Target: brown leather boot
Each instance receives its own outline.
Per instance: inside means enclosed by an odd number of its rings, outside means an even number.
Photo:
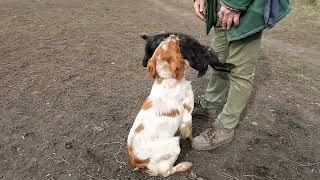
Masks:
[[[231,130],[227,129],[220,128],[217,128],[213,129],[209,129],[203,132],[198,136],[193,139],[192,146],[194,149],[201,150],[211,150],[221,146],[225,144],[230,143],[233,139],[234,133],[234,129]]]

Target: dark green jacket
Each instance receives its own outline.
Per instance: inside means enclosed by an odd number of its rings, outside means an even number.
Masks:
[[[266,8],[266,2],[269,0],[221,0],[223,4],[231,8],[241,11],[240,19],[240,23],[238,27],[232,27],[227,33],[227,37],[228,41],[233,41],[241,39],[253,34],[261,31],[267,27],[265,22],[266,10],[270,9],[270,7]],[[220,0],[210,0],[206,0],[206,18],[207,16],[206,25],[206,29],[207,35],[212,27],[217,26],[217,14],[220,8]],[[276,22],[280,21],[283,18],[289,13],[291,9],[291,4],[290,6],[289,0],[276,0],[277,5],[276,10],[276,17],[274,18]],[[273,7],[273,11],[275,11]],[[270,1],[276,1],[272,0]]]

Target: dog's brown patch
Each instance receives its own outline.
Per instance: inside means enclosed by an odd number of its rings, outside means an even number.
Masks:
[[[145,159],[143,160],[144,159],[139,159],[138,157],[133,154],[133,148],[132,146],[128,146],[128,152],[130,160],[130,162],[133,167],[138,169],[143,168],[147,166],[150,160],[150,158]]]
[[[191,110],[191,106],[188,105],[184,103],[183,105],[184,109],[186,109],[189,113]]]
[[[170,111],[166,113],[161,114],[164,116],[172,117],[176,117],[176,116],[180,115],[180,114],[179,110],[175,109]]]
[[[170,65],[170,69],[173,74],[173,78],[180,80],[183,78],[186,66],[186,64],[181,53],[179,45],[179,41],[177,37],[171,37],[170,35],[168,45],[168,49],[163,55],[163,57],[170,57],[166,59],[168,60],[168,62]]]
[[[157,84],[161,84],[164,79],[158,75],[156,75],[155,80]]]
[[[181,53],[179,46],[179,39],[176,37],[170,37],[165,40],[165,43],[159,45],[154,52],[154,53],[150,59],[149,59],[147,67],[148,67],[147,75],[157,80],[156,78],[157,74],[156,68],[157,60],[166,61],[168,64],[169,68],[172,73],[172,78],[174,78],[178,80],[180,80],[183,78],[186,66],[186,64]],[[160,80],[156,81],[157,83],[161,83],[163,79],[158,79]]]
[[[134,154],[133,152],[132,141],[134,138],[132,138],[131,143],[132,144],[128,145],[128,152],[130,160],[130,162],[132,165],[134,167],[138,169],[146,167],[150,160],[150,158],[144,159],[144,160],[139,158],[135,155]],[[144,125],[142,123],[135,129],[134,136],[139,133],[144,129]]]
[[[135,134],[137,134],[141,132],[144,128],[144,125],[141,123],[135,130]]]
[[[145,110],[147,110],[151,108],[152,106],[152,101],[148,100],[144,101],[144,102],[142,106],[142,109]]]

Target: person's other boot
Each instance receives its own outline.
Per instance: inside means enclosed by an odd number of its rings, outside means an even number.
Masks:
[[[214,120],[216,116],[216,110],[205,110],[205,109],[200,106],[202,105],[195,105],[193,112],[192,110],[192,115],[193,119],[197,119],[210,120]]]

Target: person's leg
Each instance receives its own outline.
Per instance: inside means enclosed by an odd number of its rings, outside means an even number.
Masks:
[[[260,49],[261,39],[262,33],[260,32],[244,39],[232,42],[229,45],[229,50],[228,57],[226,61],[235,65],[235,67],[229,75],[230,79],[230,87],[228,96],[227,101],[222,111],[216,119],[215,123],[216,127],[227,129],[234,129],[238,123],[240,116],[246,105],[250,97],[251,93],[253,89],[253,83],[257,61],[258,61],[258,54]]]
[[[200,104],[203,109],[209,111],[213,111],[217,110],[218,107],[225,103],[227,93],[229,85],[229,78],[226,72],[224,72],[213,70],[210,77],[207,87],[206,92],[200,101]],[[226,55],[228,44],[226,36],[226,31],[221,28],[217,28],[216,27],[214,36],[213,41],[210,41],[210,45],[218,55],[219,61],[224,62],[226,62]]]
[[[228,45],[228,55],[226,61],[228,63],[232,63],[236,66],[231,71],[229,75],[230,81],[230,87],[226,103],[222,111],[218,116],[214,124],[215,130],[213,131],[206,131],[202,133],[198,136],[194,138],[193,143],[193,148],[200,150],[206,150],[213,149],[231,141],[233,139],[234,129],[238,122],[241,114],[247,103],[253,89],[253,81],[260,47],[262,32],[250,36],[241,40],[230,42]]]

